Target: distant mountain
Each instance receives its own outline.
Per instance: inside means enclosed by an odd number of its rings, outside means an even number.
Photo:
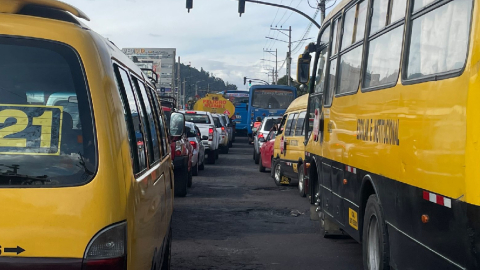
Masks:
[[[181,63],[180,66],[180,74],[182,85],[185,79],[186,101],[190,98],[195,96],[195,83],[198,88],[198,95],[203,97],[206,93],[206,90],[209,89],[209,93],[216,93],[220,91],[229,90],[236,90],[237,86],[224,81],[220,78],[216,77],[212,75],[207,71],[202,68],[199,70],[193,67],[190,67]]]

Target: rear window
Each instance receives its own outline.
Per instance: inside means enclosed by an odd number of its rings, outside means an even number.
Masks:
[[[197,124],[210,124],[210,120],[208,116],[209,115],[203,114],[190,114],[186,113],[185,116],[186,121],[191,122]]]
[[[91,109],[83,68],[75,51],[68,46],[50,41],[5,37],[0,37],[0,186],[4,187],[23,186],[21,187],[68,186],[84,184],[90,181],[94,175],[97,167],[96,148]]]
[[[185,132],[188,138],[196,137],[197,136],[196,129],[194,127],[187,125],[186,124],[185,131]]]
[[[280,118],[276,119],[267,119],[264,125],[263,131],[270,131],[272,127],[276,124],[279,124],[282,119]]]

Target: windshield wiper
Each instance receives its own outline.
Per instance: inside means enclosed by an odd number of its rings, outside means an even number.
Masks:
[[[48,184],[52,182],[48,177],[47,175],[39,176],[34,176],[24,175],[8,172],[6,173],[0,173],[0,185],[44,185]]]

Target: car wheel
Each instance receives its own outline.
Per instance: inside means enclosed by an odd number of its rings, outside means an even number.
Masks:
[[[210,165],[211,164],[215,164],[215,151],[213,150],[211,150],[208,152],[207,159]]]
[[[185,197],[187,193],[188,183],[188,172],[184,170],[177,170],[179,171],[175,172],[175,195],[179,197]]]
[[[279,161],[275,163],[274,170],[274,181],[277,186],[281,186],[281,176],[282,178],[281,171],[281,165]]]
[[[199,161],[198,159],[196,164],[192,169],[192,174],[193,176],[197,176],[198,175],[199,165],[198,166]]]
[[[262,163],[262,158],[260,153],[259,158],[259,172],[265,172],[265,168]]]
[[[302,164],[299,164],[298,175],[298,188],[299,194],[301,197],[305,197],[306,195],[305,189],[304,174],[304,169]]]
[[[205,162],[205,157],[204,157],[202,162],[199,166],[198,169],[200,170],[204,170],[205,164],[204,166]]]
[[[171,268],[171,255],[172,237],[172,233],[171,228],[169,231],[167,243],[165,250],[164,256],[162,264],[161,270],[170,270]]]
[[[255,156],[254,160],[255,164],[259,164],[259,159],[260,153],[256,153],[255,149],[254,151],[254,156]]]
[[[188,174],[188,180],[187,187],[191,187],[193,183],[193,175],[192,177],[193,171],[192,173],[193,167],[190,172]]]
[[[215,151],[215,159],[218,159],[219,157],[219,151],[221,150],[218,149],[216,150]]]
[[[380,270],[389,269],[389,247],[387,229],[379,203],[376,195],[371,195],[368,200],[366,205],[363,226],[363,259],[364,269],[373,270]]]
[[[256,160],[256,152],[254,147],[253,150],[253,160]]]

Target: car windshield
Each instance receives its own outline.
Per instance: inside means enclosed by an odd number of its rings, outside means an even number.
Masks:
[[[186,121],[191,122],[197,124],[209,124],[211,123],[209,118],[208,115],[204,114],[192,114],[186,113],[185,116]]]
[[[96,145],[89,99],[83,70],[77,54],[69,47],[57,43],[30,39],[0,37],[0,131],[0,186],[21,185],[25,187],[41,185],[68,186],[86,183],[92,178],[96,170]]]
[[[256,89],[253,93],[252,106],[256,108],[273,109],[286,109],[294,99],[294,95],[292,91],[288,90],[270,89]]]

